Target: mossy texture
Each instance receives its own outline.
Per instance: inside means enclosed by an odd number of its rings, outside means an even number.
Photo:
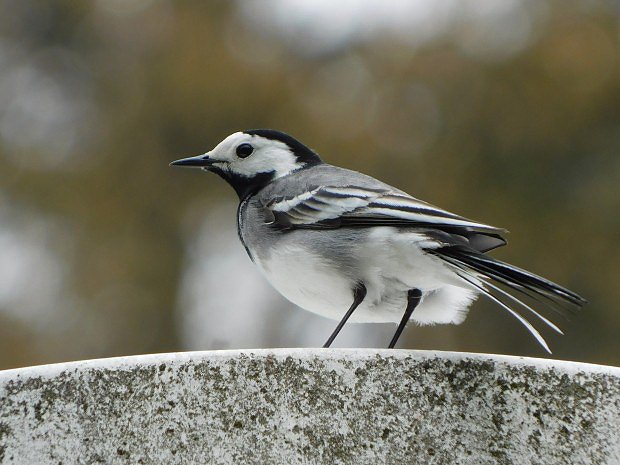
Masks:
[[[418,351],[281,349],[163,354],[61,364],[0,372],[0,464],[248,464],[477,464],[620,464],[620,369],[576,363],[499,356]]]

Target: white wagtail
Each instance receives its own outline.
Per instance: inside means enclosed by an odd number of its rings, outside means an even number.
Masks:
[[[197,167],[216,173],[234,188],[240,199],[237,216],[239,237],[249,256],[269,281],[283,296],[300,307],[340,322],[323,347],[329,347],[346,322],[393,322],[399,325],[388,347],[393,348],[410,318],[420,325],[448,323],[459,324],[465,319],[469,306],[480,292],[517,318],[548,352],[548,346],[538,331],[514,307],[530,312],[561,335],[558,327],[519,298],[507,292],[507,288],[559,311],[582,306],[587,302],[575,293],[534,274],[490,257],[486,252],[506,244],[504,230],[459,216],[419,200],[389,185],[363,174],[324,163],[318,154],[289,135],[275,130],[260,129],[233,133],[206,154],[174,161],[171,165]]]

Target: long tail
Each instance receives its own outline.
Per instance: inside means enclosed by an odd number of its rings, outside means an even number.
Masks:
[[[502,307],[519,320],[546,350],[551,353],[550,349],[544,339],[531,323],[501,299],[508,299],[534,315],[555,331],[562,334],[561,330],[553,323],[517,297],[493,283],[501,284],[514,291],[544,305],[561,314],[572,313],[587,303],[585,299],[573,292],[539,276],[466,247],[458,246],[451,246],[426,251],[440,257],[465,282]]]

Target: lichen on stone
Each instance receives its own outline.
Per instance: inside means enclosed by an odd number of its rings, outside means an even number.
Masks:
[[[232,351],[153,355],[75,363],[0,372],[0,463],[17,464],[46,463],[222,463],[300,464],[319,463],[540,464],[620,464],[620,369],[583,364],[496,356],[417,351],[282,349],[278,350]]]

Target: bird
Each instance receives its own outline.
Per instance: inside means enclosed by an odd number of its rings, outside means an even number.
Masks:
[[[489,252],[506,244],[506,230],[468,219],[413,197],[403,191],[362,173],[328,164],[313,150],[288,134],[274,129],[252,129],[231,134],[205,154],[172,161],[169,165],[197,168],[219,175],[234,189],[239,198],[237,213],[237,234],[249,257],[272,286],[289,301],[301,308],[339,322],[323,346],[329,347],[347,322],[374,323],[393,323],[397,326],[387,348],[394,348],[409,320],[419,325],[460,324],[465,319],[471,304],[482,294],[517,319],[548,353],[549,345],[525,314],[535,318],[559,334],[562,329],[531,306],[545,305],[563,315],[577,310],[587,302],[583,297],[547,279],[492,257]]]

